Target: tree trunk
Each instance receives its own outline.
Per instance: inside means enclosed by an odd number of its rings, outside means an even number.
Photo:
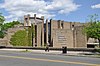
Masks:
[[[100,47],[100,39],[98,39],[99,43],[99,49]]]

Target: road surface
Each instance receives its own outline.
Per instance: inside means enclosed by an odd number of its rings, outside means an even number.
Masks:
[[[100,66],[100,58],[94,58],[86,57],[82,57],[68,56],[56,55],[54,55],[50,54],[52,55],[48,54],[42,54],[30,52],[22,52],[14,51],[16,52],[12,51],[4,51],[0,50],[0,66]]]

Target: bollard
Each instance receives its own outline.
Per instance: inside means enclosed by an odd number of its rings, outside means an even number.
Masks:
[[[62,47],[62,52],[63,54],[67,53],[67,47]]]

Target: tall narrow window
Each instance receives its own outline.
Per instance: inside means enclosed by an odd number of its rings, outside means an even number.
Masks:
[[[61,29],[63,29],[63,22],[61,22]]]
[[[29,19],[25,18],[26,24],[25,26],[28,26],[28,20]]]
[[[35,43],[37,43],[37,25],[35,25]]]
[[[60,20],[58,20],[58,28],[60,28]]]
[[[74,25],[72,25],[72,30],[74,30]]]
[[[71,26],[74,27],[74,25]]]

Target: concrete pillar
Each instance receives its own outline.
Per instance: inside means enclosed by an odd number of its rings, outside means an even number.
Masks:
[[[50,46],[54,47],[53,46],[53,21],[54,20],[50,19]]]
[[[48,44],[48,18],[46,21],[46,44]]]
[[[34,14],[34,19],[36,22],[36,14]]]
[[[61,24],[61,19],[60,22],[60,29],[62,29]]]
[[[73,48],[75,48],[75,28],[72,24],[72,30],[71,28],[73,35]]]
[[[36,42],[37,42],[37,35],[35,34],[36,36],[34,36],[34,38],[33,38],[33,43],[35,47],[35,45],[37,45],[37,43]],[[36,14],[34,14],[34,22],[35,24],[34,24],[34,32],[36,27],[35,26],[36,25]],[[36,29],[37,30],[37,29]],[[36,32],[37,33],[37,32]],[[35,41],[36,41],[36,42]]]
[[[24,26],[26,26],[25,14],[24,17]]]
[[[61,28],[61,20],[58,20],[58,28],[62,29]]]
[[[27,16],[28,27],[29,26],[31,26],[30,17],[29,13]]]
[[[42,44],[40,45],[44,46],[44,16],[41,16],[42,20],[43,18],[42,23]]]
[[[77,37],[76,34],[77,36],[77,31],[75,29],[74,32],[74,43],[76,48],[77,46]]]
[[[24,17],[24,26],[27,26],[27,24],[26,20],[27,16],[25,14]]]

